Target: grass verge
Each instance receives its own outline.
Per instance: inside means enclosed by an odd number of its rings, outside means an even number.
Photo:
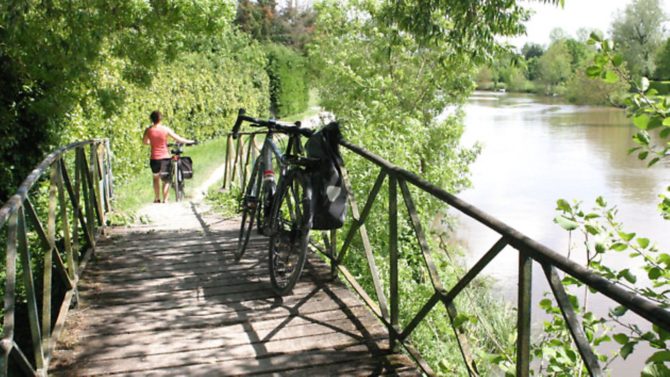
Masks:
[[[122,217],[130,218],[134,217],[135,212],[143,206],[152,202],[153,196],[152,176],[147,162],[146,170],[145,168],[133,178],[122,182],[116,182],[114,211]],[[186,181],[186,193],[187,199],[193,196],[195,189],[203,184],[224,161],[225,155],[226,137],[207,141],[195,146],[187,147],[185,155],[192,157],[194,168],[194,175],[192,179]],[[174,200],[174,192],[171,187],[171,199]]]

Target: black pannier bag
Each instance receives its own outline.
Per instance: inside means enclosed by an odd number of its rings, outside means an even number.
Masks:
[[[339,229],[343,226],[346,213],[347,191],[345,186],[341,168],[344,164],[339,151],[339,142],[342,138],[338,123],[332,122],[310,136],[305,146],[308,158],[317,158],[321,161],[312,169],[310,176],[313,191],[312,198],[313,218],[312,229],[319,230]]]
[[[190,179],[193,177],[193,173],[192,160],[190,157],[186,156],[181,156],[179,160],[177,161],[179,162],[182,173],[184,179]]]

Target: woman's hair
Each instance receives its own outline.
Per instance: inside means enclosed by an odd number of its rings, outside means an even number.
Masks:
[[[162,119],[162,115],[160,111],[156,110],[150,114],[150,118],[152,122],[153,123],[155,124],[161,121]]]

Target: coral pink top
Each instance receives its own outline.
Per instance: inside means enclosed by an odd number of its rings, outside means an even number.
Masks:
[[[150,159],[155,160],[171,158],[171,156],[168,150],[167,143],[168,132],[167,128],[161,125],[156,126],[152,126],[147,129],[147,136],[150,141],[151,149],[151,154]]]

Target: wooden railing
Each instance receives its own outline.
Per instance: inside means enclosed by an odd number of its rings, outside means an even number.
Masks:
[[[400,343],[412,355],[426,374],[433,375],[433,371],[409,341],[411,335],[431,311],[440,303],[445,307],[469,376],[479,375],[475,360],[469,351],[464,327],[456,324],[458,312],[454,301],[464,290],[499,254],[508,245],[518,251],[517,340],[516,376],[530,376],[530,350],[532,270],[533,263],[539,263],[580,355],[591,376],[603,376],[603,371],[575,313],[559,277],[559,271],[569,275],[663,329],[670,332],[670,312],[651,301],[619,286],[551,249],[535,241],[500,221],[407,170],[402,169],[360,147],[348,142],[341,142],[343,147],[369,161],[371,169],[376,166],[379,172],[361,212],[354,197],[350,197],[351,226],[348,230],[332,231],[325,235],[323,243],[314,245],[332,262],[333,271],[339,271],[343,277],[388,328],[392,347]],[[499,234],[500,238],[468,272],[453,286],[448,288],[443,285],[410,191],[410,186],[428,194]],[[398,207],[399,197],[404,202],[432,285],[433,294],[403,328],[399,324],[399,308],[402,295],[399,291],[398,272]],[[387,298],[365,224],[374,203],[385,182],[388,186],[388,249],[380,255],[389,255],[389,293]],[[373,299],[342,263],[356,232],[360,233],[364,253],[374,287]],[[254,135],[238,139],[237,148],[228,143],[227,160],[235,161],[237,174],[229,175],[223,186],[230,187],[232,181],[245,182],[244,173],[251,168],[257,148]]]
[[[111,209],[112,187],[112,175],[109,142],[105,138],[74,143],[59,149],[49,155],[37,166],[0,210],[0,227],[6,239],[6,254],[4,298],[4,325],[0,346],[2,350],[1,367],[2,375],[45,375],[54,349],[70,307],[77,302],[77,286],[80,274],[95,249],[96,240],[106,225],[105,215]]]

